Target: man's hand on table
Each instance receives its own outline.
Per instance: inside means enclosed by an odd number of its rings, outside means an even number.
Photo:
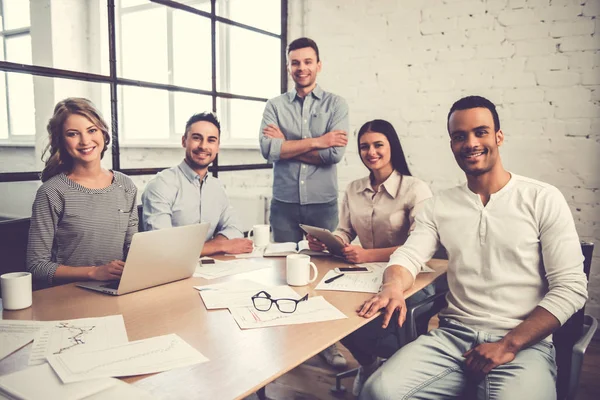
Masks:
[[[402,326],[406,317],[406,306],[402,284],[399,282],[390,282],[384,284],[382,289],[379,293],[368,300],[357,310],[359,316],[369,318],[375,315],[380,309],[385,308],[383,316],[382,328],[386,329],[393,314],[397,309],[399,312],[398,325]]]

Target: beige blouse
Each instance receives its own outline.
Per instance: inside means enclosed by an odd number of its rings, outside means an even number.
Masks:
[[[346,191],[341,207],[338,227],[333,233],[346,243],[350,243],[357,235],[363,248],[367,249],[392,247],[404,244],[413,225],[415,216],[421,207],[423,201],[433,196],[431,191],[426,183],[419,179],[411,176],[403,176],[395,170],[390,176],[379,188],[376,193],[373,189],[368,176],[350,183]]]

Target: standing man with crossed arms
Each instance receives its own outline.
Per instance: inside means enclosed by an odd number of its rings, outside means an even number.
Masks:
[[[347,143],[348,119],[348,106],[344,99],[334,94],[326,92],[317,85],[316,78],[322,67],[317,44],[309,38],[299,38],[290,43],[288,50],[288,71],[295,83],[294,89],[268,101],[266,105],[260,130],[260,146],[263,157],[274,164],[273,194],[270,217],[275,242],[298,242],[303,239],[303,231],[299,228],[299,223],[325,228],[332,231],[338,226],[338,193],[336,164],[341,161]],[[346,361],[333,345],[322,353],[329,364],[338,367],[345,367]]]

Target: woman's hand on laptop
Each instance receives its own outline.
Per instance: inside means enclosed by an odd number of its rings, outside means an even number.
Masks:
[[[120,279],[122,274],[125,263],[120,260],[114,260],[104,265],[93,267],[89,274],[90,279],[101,281],[114,280]]]

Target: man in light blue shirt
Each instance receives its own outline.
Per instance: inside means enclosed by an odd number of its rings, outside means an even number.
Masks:
[[[221,253],[235,254],[252,252],[252,242],[244,238],[236,217],[219,180],[208,174],[208,168],[218,154],[220,138],[220,123],[212,113],[200,113],[193,116],[188,120],[182,140],[182,146],[186,149],[185,158],[179,165],[160,172],[148,183],[142,196],[144,230],[162,229],[205,222],[209,222],[210,226],[202,255]]]
[[[266,105],[260,130],[260,146],[263,157],[274,164],[273,195],[270,212],[270,221],[275,242],[298,242],[303,239],[303,231],[299,228],[300,223],[328,229],[333,232],[338,226],[338,192],[336,164],[342,160],[347,140],[347,132],[349,127],[347,102],[339,96],[326,92],[316,85],[316,78],[321,69],[318,46],[314,41],[308,38],[298,38],[288,45],[288,71],[295,83],[294,89],[268,101]],[[329,364],[337,368],[346,368],[346,360],[333,344],[320,353]]]
[[[336,164],[342,159],[347,141],[348,119],[348,106],[344,99],[339,96],[326,92],[316,84],[316,78],[321,69],[318,48],[313,39],[301,38],[292,42],[288,48],[288,71],[295,83],[294,89],[268,101],[266,105],[261,126],[260,144],[263,157],[274,164],[273,195],[270,220],[276,242],[297,242],[303,239],[303,233],[297,224],[301,223],[326,228],[332,231],[336,229],[338,222],[338,212],[337,201],[338,194]]]

